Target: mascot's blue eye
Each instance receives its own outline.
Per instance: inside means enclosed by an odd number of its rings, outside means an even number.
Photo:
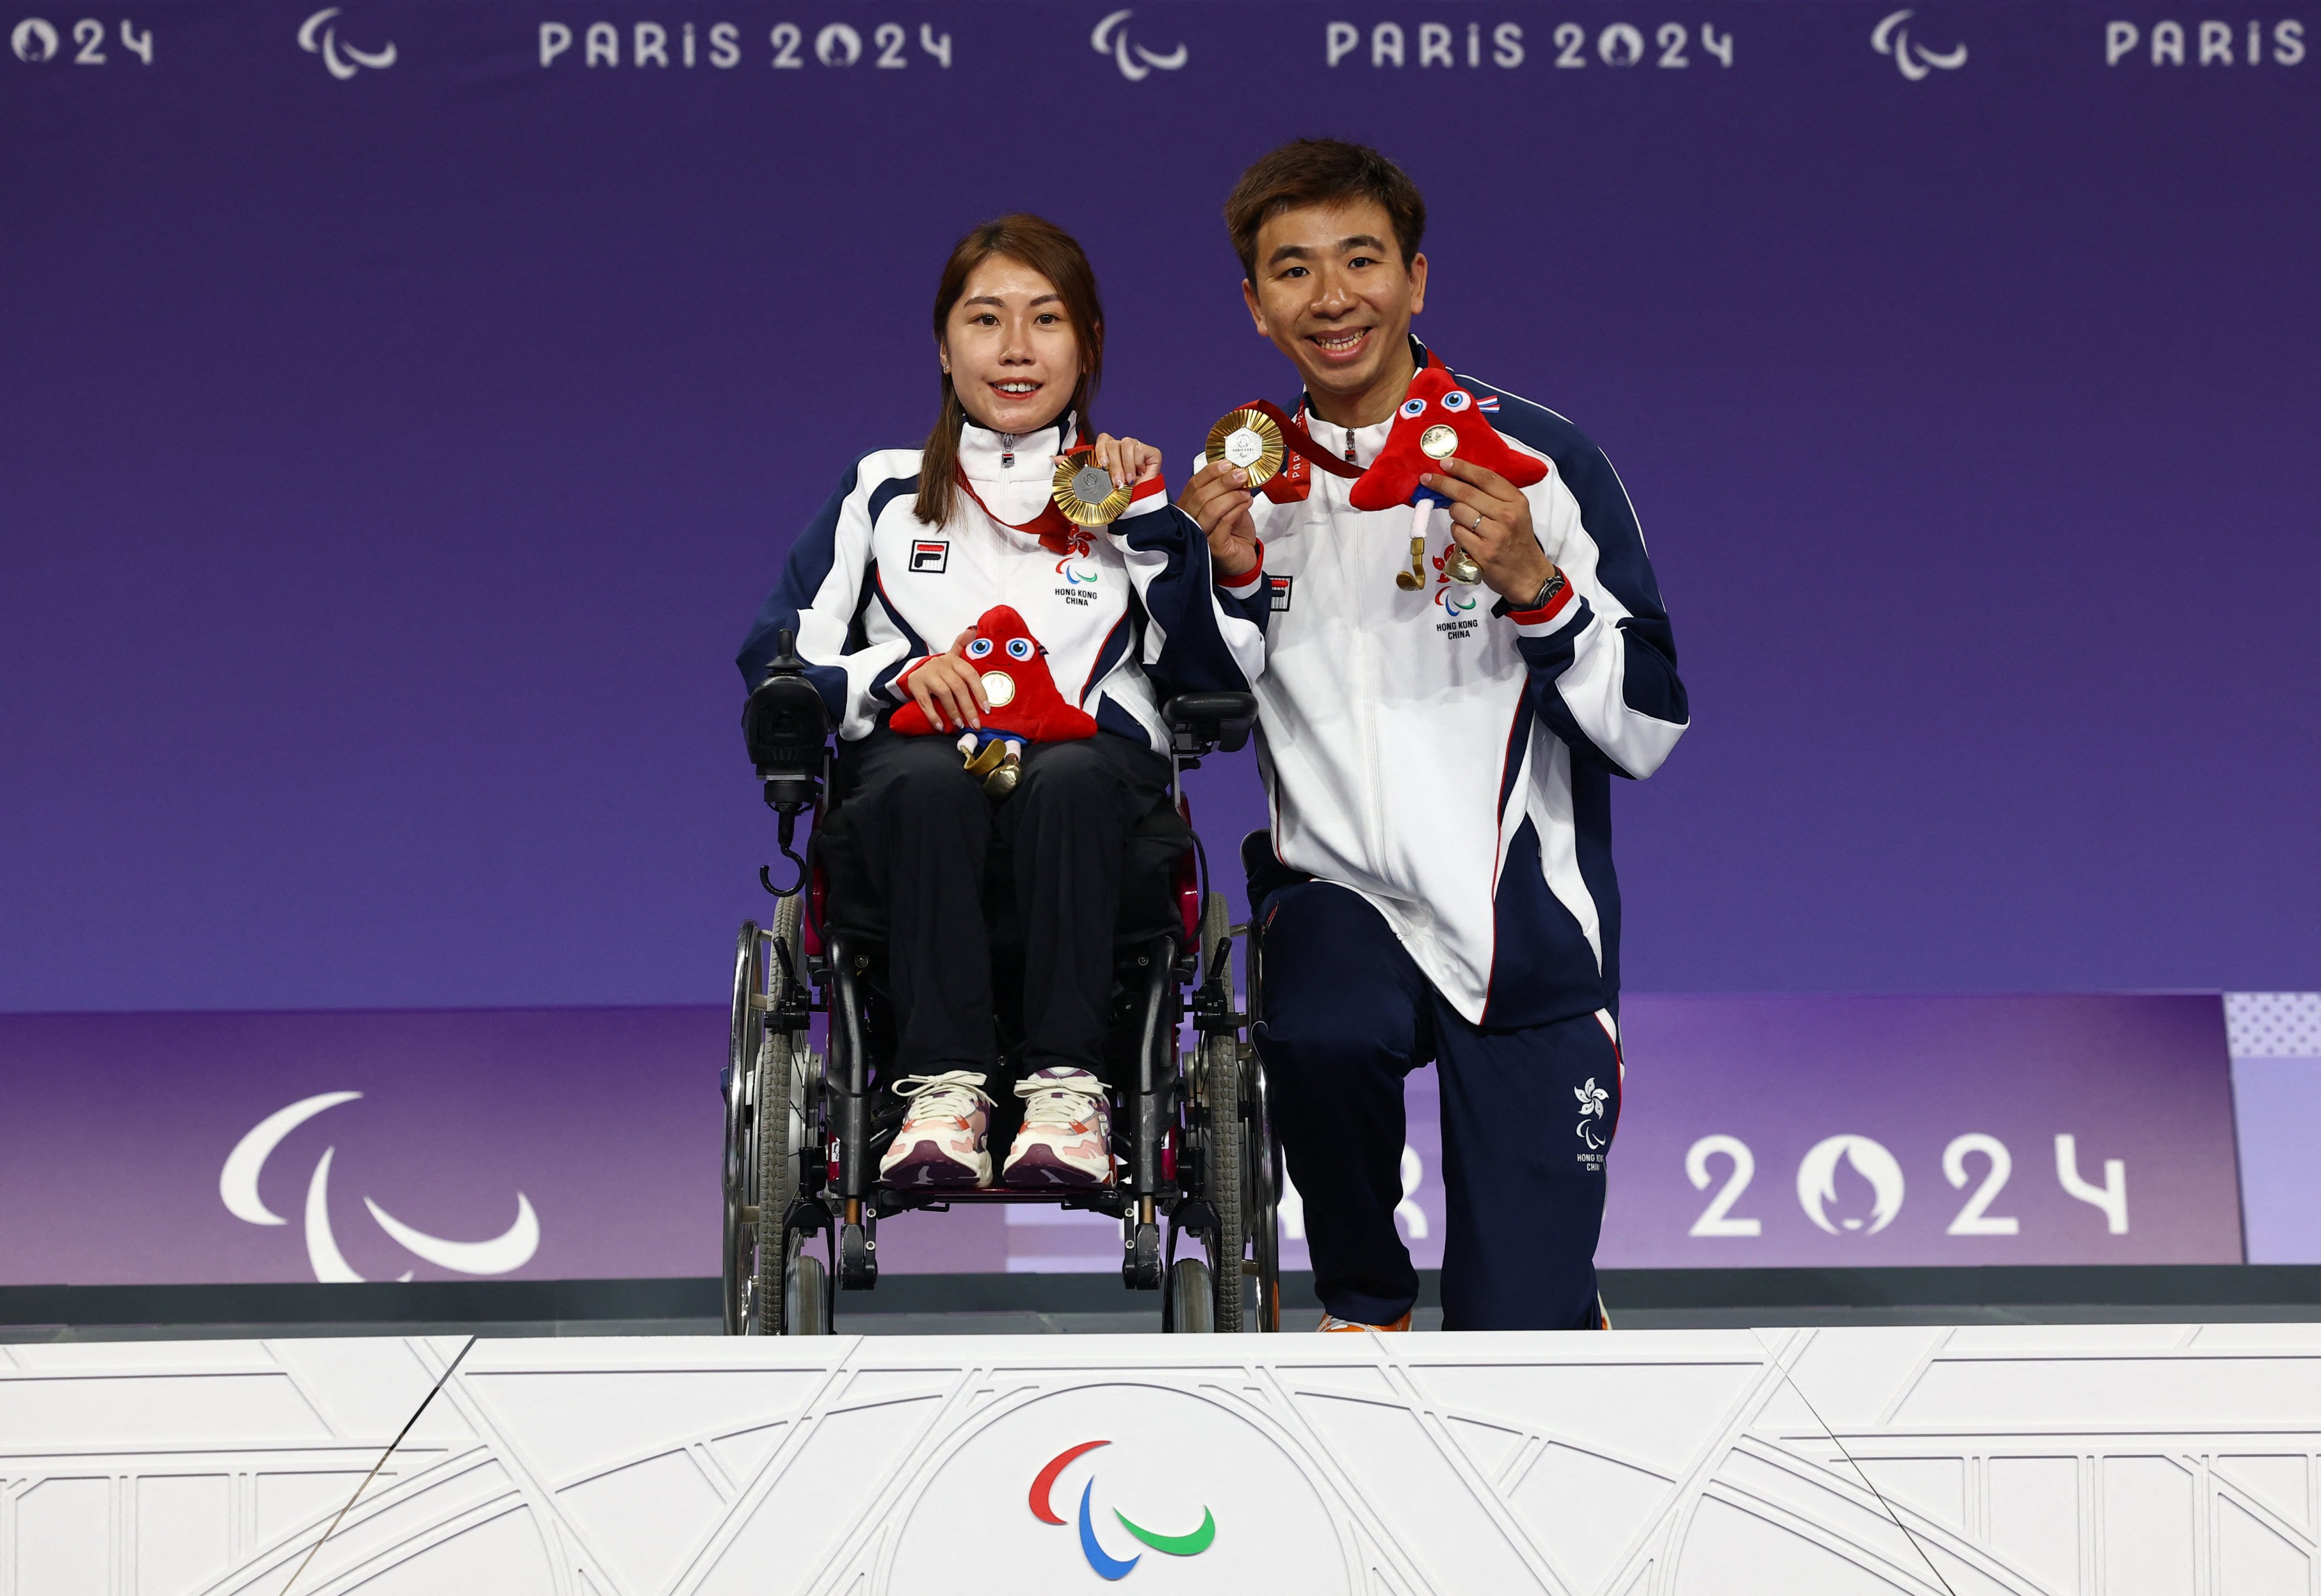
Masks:
[[[968,657],[979,659],[989,655],[993,647],[992,642],[987,638],[978,638],[969,643],[966,651]]]
[[[1027,661],[1033,656],[1033,646],[1030,640],[1023,638],[1009,640],[1006,648],[1009,655],[1016,661]]]
[[[1471,402],[1470,397],[1463,390],[1452,389],[1446,393],[1441,400],[1444,410],[1455,413],[1465,410]]]
[[[1427,406],[1427,401],[1422,397],[1414,397],[1409,399],[1401,406],[1400,415],[1406,418],[1414,418],[1423,414]]]

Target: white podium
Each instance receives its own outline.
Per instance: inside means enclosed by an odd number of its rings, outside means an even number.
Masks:
[[[2321,1591],[2321,1326],[2236,1325],[1517,1335],[705,1339],[168,1341],[0,1347],[0,1591],[9,1596],[952,1596],[1088,1591],[1442,1596],[2068,1592],[2074,1596],[2313,1596]]]

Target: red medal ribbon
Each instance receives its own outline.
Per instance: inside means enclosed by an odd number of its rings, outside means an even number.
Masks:
[[[997,524],[1023,534],[1036,536],[1043,548],[1060,556],[1086,552],[1092,543],[1088,531],[1067,518],[1051,498],[1040,514],[1025,524],[1016,524],[997,516],[977,493],[961,468],[955,467],[956,484]],[[1091,452],[1093,445],[1082,444],[1063,451],[1067,458]]]
[[[1260,399],[1239,407],[1259,412],[1275,422],[1291,458],[1286,458],[1281,470],[1256,491],[1276,504],[1303,501],[1311,490],[1311,467],[1316,466],[1332,475],[1345,479],[1359,479],[1364,470],[1333,454],[1312,437],[1302,423],[1303,406],[1298,419],[1292,419],[1270,401]],[[1430,349],[1426,364],[1437,367],[1445,363]]]
[[[1259,399],[1239,407],[1256,411],[1272,420],[1280,430],[1287,448],[1297,455],[1334,476],[1350,479],[1358,478],[1361,473],[1361,468],[1338,459],[1315,441],[1300,422],[1288,416],[1271,402]]]

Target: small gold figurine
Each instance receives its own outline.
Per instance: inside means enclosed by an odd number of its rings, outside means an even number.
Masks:
[[[1422,591],[1427,585],[1424,575],[1426,541],[1423,536],[1413,536],[1410,541],[1409,569],[1397,572],[1396,582],[1398,588],[1406,591]]]

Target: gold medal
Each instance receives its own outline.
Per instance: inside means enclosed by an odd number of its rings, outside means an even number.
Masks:
[[[1126,509],[1132,498],[1132,486],[1115,486],[1110,474],[1086,454],[1063,457],[1056,468],[1051,496],[1058,509],[1069,520],[1081,526],[1096,526],[1109,524]]]
[[[1439,461],[1450,458],[1456,451],[1459,442],[1456,431],[1446,425],[1437,424],[1428,427],[1420,436],[1419,444],[1421,451],[1431,459]]]
[[[1206,452],[1209,460],[1220,460],[1247,473],[1247,487],[1254,491],[1283,470],[1287,451],[1281,430],[1273,418],[1252,407],[1233,411],[1215,424],[1207,439]]]

